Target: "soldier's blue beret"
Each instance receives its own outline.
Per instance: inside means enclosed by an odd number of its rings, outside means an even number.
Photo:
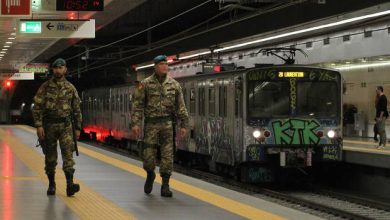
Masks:
[[[60,58],[56,59],[52,64],[52,67],[66,66],[66,61],[64,59]]]
[[[155,65],[156,64],[157,64],[163,61],[167,61],[167,56],[163,55],[160,55],[156,56],[153,60]]]

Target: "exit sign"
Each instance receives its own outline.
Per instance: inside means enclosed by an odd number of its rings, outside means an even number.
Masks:
[[[29,21],[25,21],[27,22],[20,22],[20,32],[23,33],[41,33],[42,31],[41,25],[42,26],[41,22]]]

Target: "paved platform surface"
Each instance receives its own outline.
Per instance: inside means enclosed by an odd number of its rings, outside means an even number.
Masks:
[[[0,168],[1,172],[0,205],[0,218],[5,220],[14,219],[116,219],[208,219],[320,219],[320,218],[248,195],[237,192],[193,178],[176,173],[172,177],[170,185],[174,194],[174,198],[164,198],[160,196],[161,178],[156,178],[152,195],[144,195],[143,190],[145,174],[140,161],[135,160],[79,142],[80,156],[75,158],[76,164],[75,182],[79,183],[82,190],[73,197],[67,197],[65,190],[66,185],[64,175],[61,169],[62,160],[59,160],[56,177],[57,187],[57,194],[53,196],[46,196],[46,189],[48,184],[44,169],[44,158],[40,148],[35,148],[36,140],[35,129],[27,126],[0,126]]]

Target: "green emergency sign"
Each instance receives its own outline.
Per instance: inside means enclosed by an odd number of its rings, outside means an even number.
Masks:
[[[26,21],[24,22],[20,22],[20,32],[23,33],[41,33],[42,29],[42,25],[41,22],[31,21]]]

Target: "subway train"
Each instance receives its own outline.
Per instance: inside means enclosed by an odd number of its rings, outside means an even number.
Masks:
[[[214,172],[230,174],[245,182],[272,182],[281,170],[292,168],[305,169],[321,164],[340,161],[342,157],[342,78],[339,72],[335,70],[314,67],[294,65],[281,65],[196,75],[175,78],[181,85],[190,120],[188,136],[181,138],[177,135],[175,139],[176,154],[178,162],[202,166]],[[88,137],[134,151],[140,151],[141,142],[132,136],[130,125],[131,124],[132,98],[135,87],[124,85],[107,88],[97,88],[82,92],[82,108],[84,116],[83,128]]]

